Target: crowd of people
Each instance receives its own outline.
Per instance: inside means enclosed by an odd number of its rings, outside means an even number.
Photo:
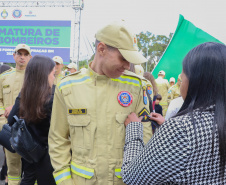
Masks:
[[[1,65],[0,86],[0,122],[1,126],[5,124],[13,125],[15,121],[13,117],[15,115],[25,120],[29,131],[32,135],[42,146],[47,148],[45,155],[37,162],[30,163],[18,154],[5,150],[7,171],[5,167],[5,176],[7,185],[55,185],[104,185],[187,184],[226,184],[226,79],[226,46],[222,44],[209,42],[198,45],[188,53],[181,64],[183,68],[176,82],[175,78],[164,79],[165,74],[164,70],[159,71],[157,80],[148,72],[144,72],[141,64],[148,61],[138,50],[136,37],[123,21],[110,23],[102,28],[96,33],[95,54],[93,61],[89,64],[88,69],[77,70],[76,64],[71,63],[67,66],[67,70],[63,71],[63,60],[59,55],[52,58],[40,55],[32,56],[30,47],[23,43],[16,46],[13,56],[17,67],[8,69]]]

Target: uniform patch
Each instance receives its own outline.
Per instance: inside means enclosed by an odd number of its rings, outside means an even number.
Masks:
[[[138,117],[143,116],[142,122],[149,122],[150,121],[148,117],[150,113],[149,112],[145,107],[139,112],[138,116],[140,116]]]
[[[147,97],[146,88],[147,87],[143,86],[143,101],[146,106],[147,104]]]
[[[123,107],[127,107],[132,104],[133,99],[132,95],[127,91],[122,91],[118,94],[117,99],[120,105],[122,105]]]
[[[152,93],[152,89],[150,85],[147,85],[147,91],[150,96]]]
[[[7,88],[11,86],[8,85],[4,85],[3,88]]]
[[[87,114],[87,109],[68,109],[68,113],[71,114],[79,115],[83,114]]]

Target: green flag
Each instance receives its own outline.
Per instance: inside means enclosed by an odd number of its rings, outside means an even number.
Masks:
[[[178,76],[182,71],[182,62],[187,53],[193,48],[200,44],[207,42],[214,42],[223,43],[218,40],[212,36],[200,29],[195,26],[190,22],[185,19],[182,15],[180,15],[177,27],[172,39],[171,40],[168,46],[160,60],[152,72],[153,76],[156,78],[158,77],[158,73],[160,70],[164,70],[166,74],[165,78],[169,80],[172,76],[173,77],[177,80]]]

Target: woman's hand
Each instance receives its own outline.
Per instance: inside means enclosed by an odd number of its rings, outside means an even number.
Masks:
[[[126,127],[130,122],[141,122],[141,121],[143,118],[143,116],[142,116],[138,118],[136,114],[134,113],[132,113],[129,115],[128,116],[124,123]]]
[[[149,119],[155,121],[156,122],[160,125],[162,125],[165,121],[165,119],[161,114],[152,112],[150,115]]]

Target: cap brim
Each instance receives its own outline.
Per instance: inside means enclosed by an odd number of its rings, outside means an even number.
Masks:
[[[20,50],[26,50],[31,56],[31,53],[28,49],[24,48],[20,48],[14,51],[18,52]]]
[[[61,64],[61,63],[57,61],[53,61],[59,64]]]
[[[140,64],[144,63],[148,61],[142,54],[137,51],[132,51],[128,50],[118,49],[119,51],[126,60],[131,63],[136,64]]]

